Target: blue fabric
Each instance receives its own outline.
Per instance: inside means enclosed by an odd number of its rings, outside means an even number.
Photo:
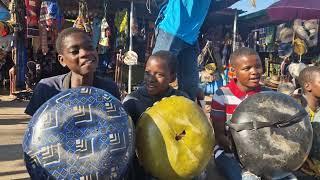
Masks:
[[[200,87],[205,94],[206,95],[214,94],[219,88],[227,84],[226,83],[226,82],[224,77],[221,77],[221,78],[215,81],[206,83],[202,83],[201,82]]]
[[[172,35],[161,30],[162,29],[156,29],[156,41],[155,46],[153,50],[153,54],[154,53],[161,50],[169,51],[173,53],[177,58],[178,62],[177,63],[177,74],[178,84],[179,90],[186,92],[189,95],[190,99],[194,100],[196,96],[198,90],[199,78],[199,74],[197,61],[197,57],[199,53],[199,49],[198,44],[191,45]]]
[[[93,20],[93,26],[92,24],[93,29],[92,27],[93,31],[93,38],[92,36],[93,44],[94,48],[96,48],[99,42],[101,33],[101,19],[96,17]]]
[[[231,180],[242,180],[242,176],[241,174],[242,170],[237,160],[233,158],[226,156],[224,152],[221,154],[216,158],[215,159],[215,163],[219,171],[226,179]]]
[[[6,21],[10,19],[10,12],[5,8],[0,5],[0,20],[2,21]]]
[[[196,43],[199,33],[201,27],[207,14],[211,1],[212,0],[168,0],[167,4],[164,5],[159,14],[157,22],[159,24],[158,27],[166,32],[171,34],[192,45]]]

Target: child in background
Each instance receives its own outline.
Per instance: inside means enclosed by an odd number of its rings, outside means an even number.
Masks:
[[[311,123],[314,130],[314,137],[313,146],[309,155],[313,156],[319,152],[315,151],[313,154],[313,150],[320,146],[317,143],[317,139],[319,139],[319,134],[318,130],[320,121],[320,67],[315,66],[311,66],[307,67],[300,72],[298,79],[300,86],[301,86],[302,94],[295,96],[308,113],[310,117]],[[317,160],[309,156],[309,157],[304,164],[301,169],[297,173],[298,178],[306,180],[310,179],[318,179],[320,176],[320,164],[319,160]]]

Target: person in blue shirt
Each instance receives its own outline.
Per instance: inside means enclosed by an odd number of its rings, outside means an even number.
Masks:
[[[200,29],[205,19],[211,3],[211,0],[167,0],[162,6],[156,21],[156,40],[153,52],[154,53],[161,50],[170,51],[177,57],[177,76],[179,89],[187,93],[192,100],[196,99],[197,89],[198,91],[199,76],[197,64],[197,57],[199,53],[199,48],[197,40],[200,32]]]
[[[71,88],[75,88],[81,86],[91,86],[99,88],[104,90],[108,92],[120,100],[120,93],[118,88],[114,81],[96,76],[95,72],[99,61],[97,52],[93,45],[92,40],[86,32],[80,29],[74,28],[67,28],[60,33],[57,39],[56,43],[56,47],[58,54],[58,58],[61,65],[70,69],[69,73],[43,79],[38,83],[34,90],[33,95],[31,99],[26,108],[25,113],[31,116],[33,116],[37,109],[48,100],[57,94],[64,90]]]

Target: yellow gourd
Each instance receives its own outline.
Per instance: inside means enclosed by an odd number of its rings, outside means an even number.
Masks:
[[[162,180],[166,180],[191,179],[201,173],[206,167],[210,159],[213,152],[213,146],[215,142],[213,128],[207,117],[197,104],[187,98],[178,96],[171,96],[173,97],[166,98],[156,103],[150,108],[145,111],[140,118],[136,130],[136,144],[137,152],[140,163],[148,173]]]

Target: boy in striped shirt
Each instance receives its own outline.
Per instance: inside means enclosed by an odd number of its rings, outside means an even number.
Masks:
[[[242,170],[239,163],[234,156],[231,149],[231,142],[227,131],[226,124],[228,124],[234,111],[241,102],[249,96],[267,89],[260,86],[260,78],[263,72],[262,64],[259,55],[252,49],[243,47],[237,50],[231,55],[230,60],[231,66],[236,78],[231,80],[229,84],[217,90],[213,98],[212,105],[211,118],[215,132],[216,140],[217,145],[216,145],[214,153],[216,165],[219,170],[226,179],[231,180],[237,180],[246,179],[242,177]]]

